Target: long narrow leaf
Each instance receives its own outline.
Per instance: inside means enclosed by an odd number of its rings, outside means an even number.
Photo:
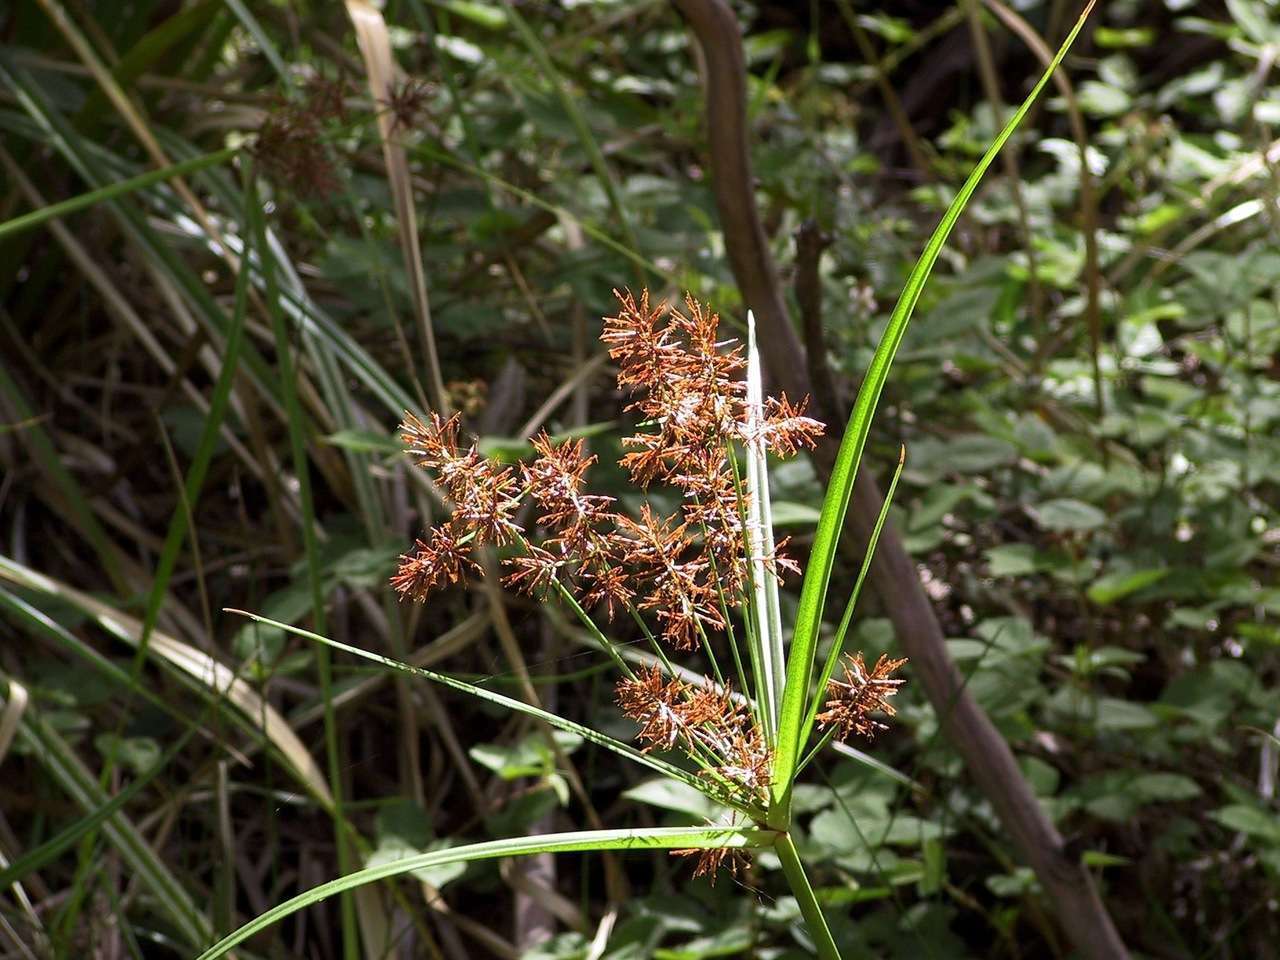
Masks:
[[[427,372],[430,402],[436,410],[447,414],[449,402],[442,377],[433,327],[425,270],[422,259],[412,181],[405,147],[398,135],[394,116],[387,107],[395,93],[395,63],[388,28],[380,10],[367,0],[346,0],[345,6],[355,31],[375,108],[376,124],[382,144],[389,188],[392,196],[405,266]]]
[[[183,938],[193,946],[207,941],[212,934],[211,927],[186,890],[133,823],[119,809],[113,809],[101,824],[103,831],[130,871],[152,894],[160,910],[167,915]],[[20,740],[80,808],[90,815],[109,806],[110,799],[98,784],[97,779],[78,757],[74,750],[35,709],[28,709],[20,728]]]
[[[152,654],[157,662],[171,669],[186,681],[194,682],[205,695],[218,697],[234,708],[249,727],[275,748],[300,782],[323,807],[332,809],[334,804],[325,779],[308,750],[282,715],[230,669],[205,653],[158,630],[154,630],[151,639]],[[66,602],[90,617],[105,630],[131,646],[137,647],[142,628],[138,620],[84,593],[0,554],[0,578],[49,597]]]
[[[236,278],[232,316],[222,358],[222,366],[210,397],[209,408],[195,451],[185,478],[183,495],[171,516],[165,540],[156,567],[144,614],[142,634],[135,654],[133,670],[136,677],[147,657],[151,633],[155,626],[180,552],[189,529],[188,512],[194,513],[205,479],[219,440],[223,421],[230,406],[232,390],[236,381],[244,335],[250,276],[248,269],[242,269]]]
[[[0,239],[34,227],[56,218],[80,211],[104,201],[166,181],[173,178],[221,164],[229,160],[239,152],[239,148],[227,148],[222,150],[198,156],[161,169],[153,170],[41,208],[0,223]]]
[[[816,716],[821,707],[823,694],[839,660],[856,605],[870,568],[882,529],[886,521],[905,463],[905,446],[901,451],[898,464],[885,495],[881,510],[868,542],[865,556],[823,668],[818,677],[816,688],[817,694],[809,707],[800,739],[802,747],[808,743]]]
[[[658,850],[662,849],[755,848],[772,846],[779,836],[772,831],[731,827],[681,828],[677,827],[584,831],[488,841],[421,854],[370,867],[313,888],[267,911],[202,953],[196,960],[216,960],[245,940],[289,915],[314,903],[346,890],[413,871],[456,863],[466,863],[490,859],[548,853],[587,852],[609,850]]]
[[[784,691],[774,773],[770,825],[783,829],[790,823],[790,797],[802,743],[801,736],[810,694],[818,635],[838,541],[873,416],[892,363],[922,291],[950,233],[997,154],[1021,122],[1076,39],[1093,5],[1091,0],[1034,88],[987,150],[949,206],[908,277],[902,293],[863,380],[831,474],[799,602]]]
[[[31,873],[50,863],[82,837],[96,829],[134,798],[160,774],[168,769],[170,763],[199,729],[191,725],[179,738],[173,741],[165,751],[145,772],[138,776],[126,787],[107,801],[39,846],[27,852],[0,871],[0,894]]]
[[[748,534],[751,554],[756,628],[751,637],[758,647],[753,658],[759,662],[762,712],[767,739],[772,743],[777,737],[780,698],[784,683],[784,656],[780,603],[777,579],[768,567],[775,547],[773,531],[766,448],[760,436],[754,436],[747,442],[745,452],[748,489]],[[764,418],[761,362],[757,346],[753,313],[748,310],[747,379],[746,405],[753,435],[761,430]]]
[[[225,612],[237,614],[408,674],[419,677],[540,720],[552,726],[572,733],[666,776],[680,781],[707,795],[754,817],[760,816],[763,812],[718,794],[707,780],[589,727],[564,718],[526,703],[434,671],[410,665],[303,629],[242,610],[229,609]]]

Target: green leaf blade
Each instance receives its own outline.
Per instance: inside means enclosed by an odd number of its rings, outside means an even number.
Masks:
[[[416,871],[489,859],[539,854],[617,850],[756,848],[772,846],[778,837],[773,831],[736,827],[685,828],[677,827],[585,831],[503,839],[453,847],[377,864],[318,886],[272,908],[221,940],[199,956],[196,960],[216,960],[253,935],[311,904],[362,885]]]
[[[833,467],[801,593],[782,702],[769,825],[784,830],[790,821],[790,793],[803,744],[801,738],[809,700],[819,628],[840,534],[874,414],[893,361],[925,285],[949,235],[999,151],[1021,123],[1074,42],[1093,7],[1091,0],[1038,82],[984,154],[947,209],[910,274],[860,388]]]

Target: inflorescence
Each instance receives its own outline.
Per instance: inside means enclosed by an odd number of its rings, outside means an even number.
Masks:
[[[618,315],[605,318],[601,339],[618,366],[617,385],[635,398],[628,408],[639,413],[641,432],[622,440],[628,451],[619,462],[637,486],[664,485],[682,494],[679,510],[664,516],[646,502],[634,517],[618,511],[613,497],[586,493],[588,471],[597,458],[585,452],[582,438],[558,443],[544,432],[533,439],[534,459],[516,468],[497,464],[460,440],[461,417],[406,416],[401,435],[418,464],[432,471],[453,505],[451,518],[429,530],[401,560],[391,584],[401,596],[421,600],[435,590],[482,571],[473,554],[486,545],[515,547],[503,582],[534,596],[560,593],[611,620],[625,612],[643,626],[649,614],[661,639],[674,650],[710,649],[711,637],[733,632],[729,611],[745,607],[760,570],[776,578],[800,568],[781,552],[785,539],[768,556],[752,558],[749,502],[735,451],[747,445],[786,458],[814,445],[825,427],[784,395],[755,410],[746,401],[744,349],[733,340],[717,340],[719,317],[688,296],[683,310],[618,292]],[[644,749],[681,750],[699,765],[717,793],[738,804],[759,807],[768,801],[772,754],[748,701],[720,682],[688,683],[652,665],[621,678],[616,689],[619,706],[637,724]],[[868,737],[884,726],[871,718],[872,711],[894,714],[887,701],[901,681],[890,676],[904,661],[882,657],[868,673],[860,655],[846,661],[844,681],[832,680],[820,722],[842,739],[854,733]],[[535,505],[542,541],[533,544],[515,517],[526,500]],[[697,872],[714,874],[726,851],[701,851]]]

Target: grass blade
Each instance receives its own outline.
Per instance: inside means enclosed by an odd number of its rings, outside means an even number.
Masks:
[[[540,720],[554,727],[571,732],[591,742],[692,787],[718,801],[753,816],[758,816],[763,812],[716,793],[707,780],[588,727],[526,703],[434,671],[409,665],[367,650],[352,646],[303,629],[242,610],[229,609],[225,612],[237,614],[405,673],[422,678]]]
[[[310,753],[282,715],[258,695],[251,685],[236,676],[232,670],[201,651],[155,629],[151,637],[151,651],[155,659],[189,681],[194,680],[205,693],[225,699],[243,718],[249,728],[265,738],[312,796],[327,809],[333,809],[333,800],[324,777]],[[132,646],[137,646],[142,628],[137,620],[86,594],[0,555],[0,578],[49,597],[66,602],[87,615],[109,633]]]
[[[29,693],[16,679],[10,678],[7,684],[7,690],[0,698],[0,760],[0,765],[4,761],[20,723],[23,714],[30,699]],[[6,886],[0,882],[0,892]]]
[[[127,562],[98,520],[82,487],[67,468],[53,441],[36,416],[35,409],[25,395],[16,379],[11,375],[5,362],[0,358],[0,399],[8,403],[19,421],[26,425],[16,434],[43,475],[50,501],[63,508],[63,514],[84,538],[114,586],[123,594],[130,590],[129,579],[124,575]]]
[[[306,570],[312,606],[312,622],[320,632],[326,630],[325,597],[322,588],[315,515],[306,450],[305,423],[296,387],[293,348],[280,304],[274,251],[267,248],[265,220],[255,181],[251,174],[247,184],[247,234],[244,242],[254,244],[274,335],[290,443],[290,453],[297,482]],[[316,663],[323,713],[324,743],[330,790],[336,807],[342,807],[343,797],[337,724],[333,703],[333,682],[330,656],[327,647],[316,650]],[[344,893],[341,903],[344,954],[349,957],[358,956],[357,925],[353,898]],[[345,873],[350,870],[352,853],[345,818],[335,817],[333,822],[339,871]],[[249,260],[242,257],[242,275],[250,275]]]
[[[740,827],[666,828],[660,827],[562,833],[488,841],[408,857],[365,869],[318,886],[271,909],[222,940],[199,956],[196,960],[216,960],[251,936],[306,906],[355,887],[417,870],[449,864],[546,853],[588,852],[608,850],[645,850],[711,848],[759,848],[773,845],[778,837],[774,832]]]
[[[888,373],[925,284],[950,233],[997,154],[1021,122],[1076,39],[1093,5],[1091,0],[1036,85],[987,150],[952,201],[913,268],[863,380],[833,468],[802,589],[787,670],[776,753],[770,825],[781,830],[789,826],[791,790],[802,744],[801,735],[809,701],[818,635],[838,541],[873,416]]]
[[[745,447],[748,494],[748,531],[755,602],[753,608],[756,624],[751,640],[759,646],[754,659],[759,661],[761,675],[761,707],[766,735],[770,743],[776,740],[781,692],[783,688],[785,658],[777,577],[768,569],[775,545],[773,531],[766,449],[762,439],[751,439]],[[760,430],[764,420],[762,368],[756,341],[754,316],[750,310],[747,315],[748,339],[747,391],[746,400],[752,433]]]
[[[356,32],[358,44],[365,66],[400,236],[403,255],[418,325],[418,331],[427,371],[430,401],[434,409],[443,414],[449,413],[448,395],[445,390],[434,334],[425,274],[419,240],[412,182],[405,147],[397,138],[396,118],[388,106],[393,97],[395,64],[388,29],[381,12],[366,0],[346,0],[346,8]]]
[[[27,852],[0,871],[0,894],[31,873],[51,862],[85,835],[101,826],[107,819],[113,816],[165,770],[198,729],[194,725],[188,727],[145,772],[135,778],[129,785],[85,816],[34,849]]]
[[[0,240],[56,218],[77,212],[100,203],[165,181],[227,162],[239,152],[239,148],[226,148],[141,174],[41,208],[0,223]]]
[[[152,892],[159,907],[174,924],[177,931],[193,946],[208,941],[212,934],[211,927],[181,884],[130,820],[120,810],[112,810],[100,824],[104,833],[137,879]],[[91,815],[110,805],[110,799],[71,747],[35,709],[29,709],[23,719],[19,738],[77,805]]]
[[[148,655],[149,638],[156,622],[188,530],[187,511],[194,511],[219,440],[222,424],[230,405],[232,390],[236,381],[244,335],[250,272],[243,268],[236,277],[233,309],[230,327],[223,352],[221,369],[210,398],[208,411],[197,446],[185,479],[183,496],[171,517],[163,547],[156,566],[144,616],[142,632],[135,654],[133,673],[137,676]]]
[[[822,706],[822,696],[839,660],[852,616],[871,565],[880,534],[886,521],[905,463],[905,446],[901,451],[898,464],[885,495],[881,510],[868,542],[865,556],[823,668],[815,686],[816,694],[808,710],[800,741],[802,747],[808,743],[816,716]]]

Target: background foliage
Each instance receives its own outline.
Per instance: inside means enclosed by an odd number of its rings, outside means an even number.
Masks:
[[[7,690],[0,715],[0,935],[15,956],[182,956],[295,892],[357,865],[460,842],[582,826],[697,823],[714,812],[695,794],[640,777],[598,752],[462,697],[403,681],[219,611],[241,607],[525,697],[628,738],[599,654],[558,610],[492,591],[453,592],[424,608],[397,604],[385,584],[397,557],[437,508],[392,434],[404,408],[424,406],[437,390],[423,331],[433,332],[444,389],[494,455],[517,458],[535,427],[588,433],[608,476],[627,425],[595,338],[615,285],[695,292],[737,324],[742,314],[710,192],[697,58],[679,16],[662,2],[531,4],[389,0],[380,13],[401,74],[373,99],[379,77],[342,4],[39,1],[0,12],[0,217],[6,220],[182,160],[191,169],[22,230],[0,225],[0,667]],[[903,442],[909,453],[894,512],[973,694],[996,722],[1075,855],[1084,857],[1129,948],[1156,957],[1265,956],[1276,939],[1280,837],[1275,798],[1280,537],[1280,165],[1280,13],[1268,1],[1103,3],[1066,66],[1070,84],[1042,103],[960,222],[897,361],[867,463],[887,475]],[[753,158],[770,241],[801,306],[820,300],[822,349],[846,409],[911,262],[954,190],[1041,68],[1034,43],[1055,47],[1077,11],[1060,2],[864,5],[737,4],[747,50]],[[846,957],[1066,956],[1053,912],[940,731],[936,712],[909,682],[895,729],[870,748],[887,771],[848,756],[818,763],[796,797],[802,842]],[[388,940],[404,956],[662,957],[801,956],[807,948],[770,856],[740,882],[710,885],[664,854],[447,867],[309,911],[253,942],[255,956],[354,956]],[[816,520],[820,488],[803,459],[777,468],[775,520],[802,543]],[[869,657],[897,649],[874,596],[865,597],[855,639]],[[423,282],[404,266],[406,229],[417,234]],[[820,232],[821,257],[796,240]],[[396,212],[411,195],[416,224]]]

